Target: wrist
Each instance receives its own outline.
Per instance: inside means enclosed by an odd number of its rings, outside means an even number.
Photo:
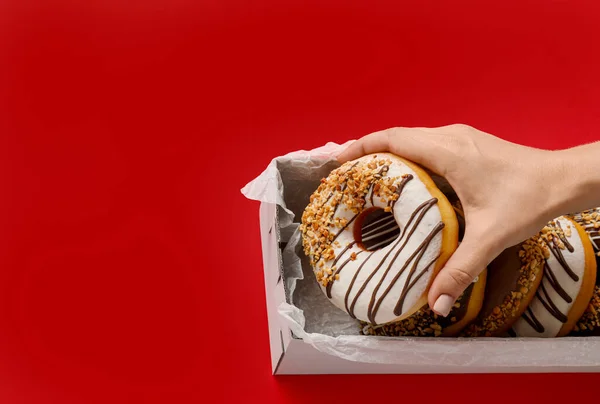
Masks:
[[[549,152],[547,160],[547,174],[551,177],[547,180],[550,187],[548,191],[549,199],[548,209],[553,218],[566,214],[574,213],[600,206],[600,167],[598,160],[600,150],[595,150],[589,146]]]

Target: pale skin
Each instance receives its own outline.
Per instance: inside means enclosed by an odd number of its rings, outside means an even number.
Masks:
[[[467,225],[465,235],[460,245],[433,281],[428,296],[429,306],[439,315],[446,316],[457,298],[483,269],[505,249],[521,242],[535,234],[549,221],[563,214],[572,213],[600,206],[600,142],[558,151],[540,150],[512,143],[465,125],[452,125],[438,128],[393,128],[370,134],[352,143],[337,159],[343,162],[376,152],[389,152],[413,161],[446,178],[455,190],[463,205]]]

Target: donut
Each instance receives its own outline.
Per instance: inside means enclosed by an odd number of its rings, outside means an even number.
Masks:
[[[474,320],[481,309],[485,288],[487,269],[484,269],[459,297],[452,308],[448,316],[442,317],[434,313],[427,305],[406,319],[399,321],[375,326],[364,322],[360,322],[360,330],[363,335],[392,336],[443,337],[453,337],[458,335],[462,329]],[[452,204],[457,216],[459,227],[459,241],[463,239],[465,227],[464,214],[459,200],[455,200]],[[448,198],[449,196],[445,191],[444,193]]]
[[[512,329],[515,335],[521,337],[559,337],[567,335],[574,327],[585,311],[593,295],[596,278],[596,263],[592,243],[585,230],[574,221],[566,217],[562,216],[549,223],[543,230],[540,238],[543,242],[545,251],[545,263],[542,281],[534,298],[519,320],[515,322]]]
[[[322,180],[303,213],[300,228],[304,252],[308,257],[320,288],[334,305],[356,319],[374,325],[387,323],[407,318],[426,304],[428,289],[435,276],[456,249],[458,242],[458,223],[451,204],[424,170],[412,162],[391,154],[366,155],[343,164]]]
[[[486,289],[482,307],[478,317],[460,335],[466,337],[499,337],[506,336],[514,322],[518,320],[534,297],[536,291],[542,279],[544,257],[543,250],[540,244],[539,235],[505,250],[488,265]]]

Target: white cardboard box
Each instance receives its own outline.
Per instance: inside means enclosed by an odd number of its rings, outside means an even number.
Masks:
[[[328,166],[346,145],[329,144],[310,151],[298,151],[273,159],[265,171],[241,190],[248,199],[260,201],[260,223],[272,368],[273,374],[338,374],[415,373],[490,373],[596,372],[600,371],[600,337],[538,338],[489,338],[467,339],[445,338],[402,338],[343,335],[337,337],[305,332],[305,314],[286,300],[286,282],[283,278],[283,244],[289,240],[288,227],[281,229],[278,217],[287,217],[280,206],[284,206],[297,217],[301,214],[306,188],[312,189],[313,173],[327,173],[332,167]],[[292,190],[285,196],[283,189]]]
[[[320,351],[294,335],[278,310],[279,305],[287,300],[282,275],[282,251],[280,245],[280,236],[277,205],[263,202],[260,206],[260,226],[263,256],[271,358],[273,375],[307,374],[396,374],[419,373],[513,373],[580,372],[600,372],[600,366],[594,361],[579,366],[571,359],[567,365],[561,365],[560,357],[571,358],[585,355],[580,346],[567,340],[547,339],[533,339],[526,344],[535,344],[535,350],[539,356],[544,352],[556,358],[549,364],[547,360],[541,365],[535,363],[527,364],[519,363],[518,366],[500,365],[493,361],[478,360],[476,364],[434,365],[415,362],[411,364],[392,364],[366,363],[347,360]],[[586,346],[586,350],[600,351],[600,339],[594,338]],[[474,342],[466,340],[452,343],[470,344]],[[516,349],[530,350],[521,344]],[[515,349],[506,345],[514,356]],[[403,344],[407,341],[394,341],[394,343]],[[479,344],[487,342],[480,340]],[[510,340],[504,344],[511,344]]]

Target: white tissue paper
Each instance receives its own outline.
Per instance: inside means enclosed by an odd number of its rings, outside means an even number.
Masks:
[[[320,179],[327,176],[331,170],[339,166],[336,158],[351,142],[341,145],[330,143],[310,151],[298,151],[273,159],[264,172],[242,189],[242,193],[249,199],[278,205],[279,210],[279,229],[283,246],[283,274],[287,302],[281,304],[278,309],[279,314],[286,322],[295,336],[320,351],[344,359],[363,363],[430,366],[434,365],[438,367],[453,366],[483,367],[492,371],[496,368],[528,368],[536,370],[559,367],[600,367],[600,337],[571,337],[547,339],[517,338],[437,338],[364,336],[360,334],[358,322],[329,302],[320,289],[314,277],[307,258],[302,250],[300,233],[298,229],[300,218],[310,196],[318,186]]]

